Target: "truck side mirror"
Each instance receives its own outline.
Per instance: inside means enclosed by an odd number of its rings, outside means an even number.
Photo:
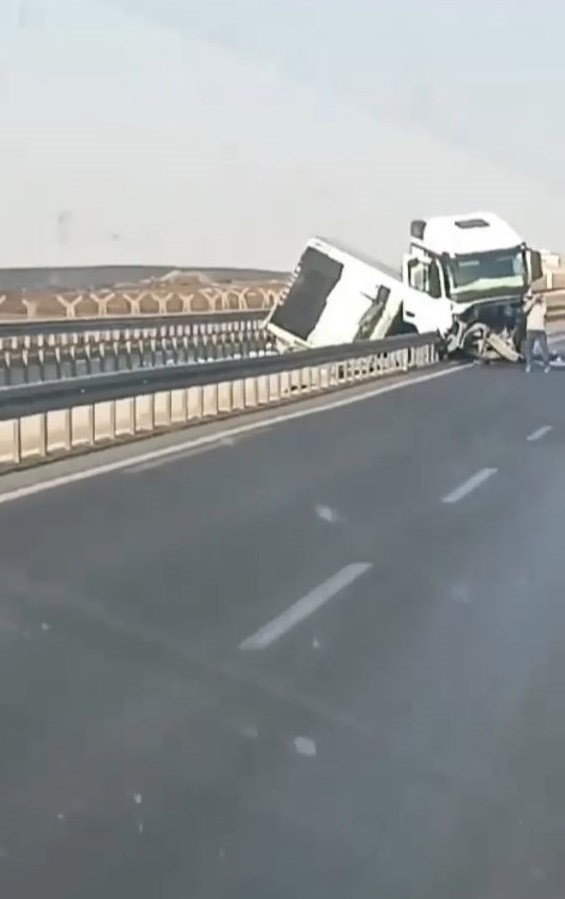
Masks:
[[[530,273],[529,271],[530,281],[535,281],[543,277],[543,273],[542,254],[538,251],[530,250]]]
[[[436,260],[432,260],[429,266],[429,293],[432,298],[441,298],[441,281],[439,265]]]

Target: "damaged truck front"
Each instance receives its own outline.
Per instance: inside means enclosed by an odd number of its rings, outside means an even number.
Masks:
[[[493,213],[477,213],[463,216],[440,216],[412,222],[410,229],[410,249],[403,262],[403,281],[421,293],[423,300],[415,325],[419,332],[424,326],[441,332],[445,338],[447,352],[460,351],[482,359],[501,358],[516,361],[520,358],[525,326],[524,316],[522,311],[524,294],[531,282],[542,276],[541,254],[529,248],[518,233]],[[437,304],[445,307],[445,321],[441,322]]]
[[[513,361],[520,359],[525,326],[522,310],[524,294],[529,284],[542,275],[541,254],[530,250],[517,233],[491,212],[463,216],[443,216],[411,222],[409,251],[404,257],[401,275],[382,265],[334,242],[315,238],[309,241],[300,259],[283,302],[273,309],[265,325],[283,350],[351,342],[362,339],[376,339],[401,333],[438,333],[443,337],[446,353],[462,352],[481,359],[502,358]]]

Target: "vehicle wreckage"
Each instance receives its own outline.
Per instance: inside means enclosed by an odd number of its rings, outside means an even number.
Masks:
[[[528,289],[546,291],[553,289],[550,273],[545,272],[543,254],[530,248],[517,232],[495,214],[482,212],[464,215],[440,216],[411,222],[409,249],[403,260],[401,273],[333,241],[315,237],[308,241],[282,299],[271,311],[265,324],[280,351],[349,343],[359,340],[378,339],[404,333],[437,333],[442,336],[444,355],[460,353],[485,361],[500,359],[514,362],[521,360],[525,334],[524,295]]]

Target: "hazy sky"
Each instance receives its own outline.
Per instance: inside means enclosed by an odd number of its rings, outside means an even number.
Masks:
[[[534,244],[565,250],[565,116],[562,112],[565,74],[562,46],[565,6],[554,0],[522,0],[521,8],[509,0],[389,0],[202,0],[0,0],[0,194],[3,214],[0,224],[0,266],[124,262],[292,267],[304,241],[313,233],[336,236],[393,264],[400,260],[410,219],[435,213],[493,209],[506,217]]]

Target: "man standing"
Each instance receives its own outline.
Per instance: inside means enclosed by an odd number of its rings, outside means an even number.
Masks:
[[[526,316],[526,372],[530,373],[536,343],[539,343],[543,358],[545,372],[550,372],[550,364],[546,325],[547,304],[544,293],[534,293],[530,290],[526,295],[524,309]]]

